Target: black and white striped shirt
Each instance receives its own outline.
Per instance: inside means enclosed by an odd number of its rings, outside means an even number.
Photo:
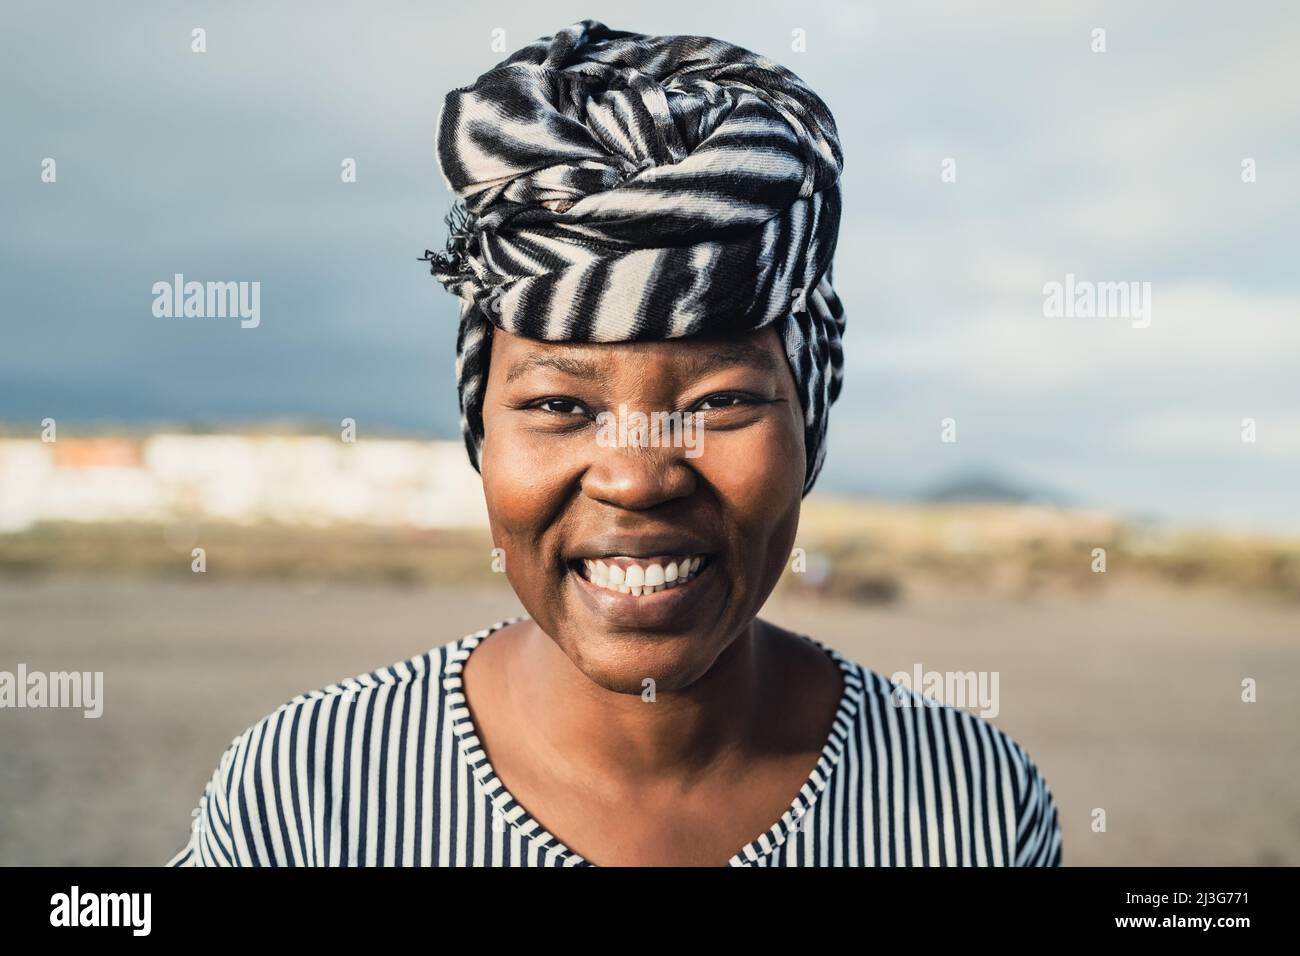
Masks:
[[[388,667],[298,696],[244,731],[226,749],[198,805],[190,841],[168,866],[404,865],[443,866],[594,866],[547,831],[506,789],[487,759],[466,704],[460,674],[469,655],[488,635],[522,618],[504,621]],[[731,857],[730,866],[1060,865],[1060,831],[1053,796],[1028,754],[1006,734],[963,708],[927,704],[911,690],[912,706],[898,706],[900,687],[809,637],[839,664],[845,685],[829,739],[816,766],[782,818]]]

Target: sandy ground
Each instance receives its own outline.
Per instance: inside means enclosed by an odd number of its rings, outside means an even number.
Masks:
[[[1198,865],[1300,864],[1300,615],[1296,609],[1202,592],[1146,591],[1008,603],[974,596],[918,600],[892,607],[864,607],[793,600],[770,604],[764,615],[785,626],[817,636],[875,670],[998,670],[1001,712],[992,720],[1026,747],[1044,773],[1060,805],[1067,865],[1191,864]],[[0,670],[103,670],[106,702],[103,718],[89,721],[76,711],[0,710],[0,864],[158,865],[186,841],[192,808],[224,747],[241,730],[294,694],[387,664],[519,612],[511,592],[278,584],[165,583],[56,578],[0,581]],[[1241,702],[1241,681],[1258,680],[1258,702]],[[1107,832],[1091,832],[1093,809],[1106,810]]]

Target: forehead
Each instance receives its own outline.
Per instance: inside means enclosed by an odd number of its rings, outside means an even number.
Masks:
[[[779,374],[785,362],[781,339],[772,325],[741,336],[725,338],[704,337],[620,343],[583,343],[547,342],[519,337],[498,328],[493,330],[491,361],[494,371],[502,372],[506,384],[541,370],[549,370],[581,377],[604,378],[625,372],[665,374],[683,377],[705,374],[716,369],[735,367],[749,368],[769,374]]]

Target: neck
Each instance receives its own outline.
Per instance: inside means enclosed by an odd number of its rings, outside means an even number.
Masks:
[[[508,685],[512,708],[536,758],[581,780],[596,772],[605,777],[616,772],[626,785],[702,775],[733,759],[742,760],[756,745],[758,698],[768,664],[757,621],[751,621],[698,680],[681,690],[657,691],[653,703],[638,694],[613,692],[590,680],[531,619],[509,667]]]

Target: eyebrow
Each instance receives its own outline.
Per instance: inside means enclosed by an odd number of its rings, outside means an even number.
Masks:
[[[713,367],[748,364],[769,372],[776,372],[777,364],[770,351],[748,342],[713,344],[682,359],[680,364],[689,378],[698,375]],[[549,368],[572,377],[604,380],[605,376],[597,362],[568,355],[540,353],[531,353],[526,357],[513,363],[507,375],[507,384],[537,368]]]

